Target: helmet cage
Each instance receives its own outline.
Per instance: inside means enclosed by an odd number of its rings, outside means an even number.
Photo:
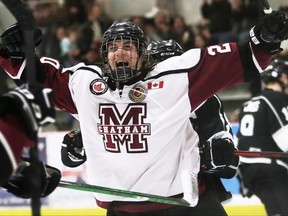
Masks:
[[[133,23],[129,22],[124,22],[122,23],[117,23],[112,25],[104,34],[104,38],[101,47],[101,56],[103,60],[104,64],[104,69],[105,75],[112,79],[114,81],[120,83],[124,83],[128,82],[132,80],[140,74],[141,74],[144,63],[144,59],[146,56],[146,38],[142,30],[137,26]],[[130,52],[130,62],[135,62],[134,66],[128,65],[123,65],[120,67],[116,67],[112,69],[111,65],[109,65],[108,56],[109,49],[108,48],[112,46],[112,50],[119,49],[124,49],[122,48],[113,48],[116,41],[129,41],[130,47],[135,46],[137,54],[137,58],[131,56],[133,55]],[[129,51],[132,52],[132,50]]]
[[[131,48],[130,50],[130,62],[135,62],[134,66],[127,65],[127,66],[124,65],[120,67],[116,67],[112,69],[111,65],[107,62],[106,66],[108,67],[106,71],[106,75],[116,82],[120,82],[124,83],[129,81],[140,74],[141,72],[142,65],[143,59],[143,52],[145,52],[144,46],[140,43],[138,39],[134,40],[132,37],[128,37],[120,36],[111,41],[107,41],[105,47],[106,45],[107,49],[111,46],[113,51],[115,49],[113,48],[116,41],[129,41],[130,47],[134,45],[137,51],[137,56],[133,57]],[[124,48],[114,48],[116,49],[122,49]],[[108,50],[107,52],[107,57],[108,55]]]

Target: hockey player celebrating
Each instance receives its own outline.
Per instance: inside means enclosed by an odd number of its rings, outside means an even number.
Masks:
[[[231,198],[231,193],[226,191],[219,177],[226,178],[231,178],[235,176],[239,161],[239,157],[234,155],[235,146],[234,146],[232,130],[224,112],[222,103],[219,97],[215,95],[211,97],[191,114],[191,122],[194,128],[197,132],[199,136],[199,140],[201,163],[201,171],[197,178],[201,180],[200,189],[200,198],[196,207],[194,207],[194,214],[201,215],[206,213],[209,205],[209,211],[216,215],[227,215],[221,203],[223,201]],[[87,160],[82,141],[82,136],[79,130],[68,132],[64,137],[61,152],[61,157],[63,164],[69,167],[75,167],[82,164]],[[163,41],[153,41],[148,45],[147,50],[148,59],[151,63],[156,64],[171,57],[183,54],[182,48],[175,40],[165,40]]]
[[[189,120],[190,113],[205,100],[218,91],[224,88],[248,81],[257,75],[268,65],[272,55],[280,51],[280,42],[288,37],[288,25],[286,16],[280,12],[275,12],[267,16],[251,30],[251,42],[239,44],[235,43],[229,43],[208,47],[204,49],[192,49],[179,56],[172,57],[155,65],[149,65],[146,59],[146,38],[142,30],[132,22],[121,22],[112,24],[104,33],[101,51],[103,62],[105,66],[104,70],[94,65],[78,64],[70,68],[62,68],[60,63],[56,60],[44,57],[39,59],[39,79],[44,85],[53,89],[55,106],[73,114],[78,114],[84,147],[87,155],[87,170],[90,184],[166,196],[183,197],[193,206],[197,205],[198,199],[198,184],[197,177],[200,165],[198,138]],[[107,208],[107,215],[193,215],[194,208],[174,206],[147,202],[143,200],[124,198],[117,196],[94,193],[98,205],[103,208]],[[12,60],[14,47],[22,46],[19,40],[15,41],[15,34],[18,39],[22,31],[12,31],[7,29],[3,43],[10,53],[0,56],[0,64],[13,78],[21,80],[25,73],[25,60]]]

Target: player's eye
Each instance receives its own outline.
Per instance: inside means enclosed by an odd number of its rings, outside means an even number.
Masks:
[[[131,49],[131,48],[130,44],[126,44],[128,45],[125,45],[121,48],[126,51],[127,51]]]
[[[118,47],[116,46],[112,46],[108,47],[108,49],[109,52],[114,52],[118,50]]]

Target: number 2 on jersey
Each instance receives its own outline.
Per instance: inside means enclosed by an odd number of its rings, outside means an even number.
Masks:
[[[231,47],[229,43],[224,43],[226,44],[218,45],[214,45],[207,48],[208,52],[208,54],[214,56],[218,53],[226,53],[231,52]]]

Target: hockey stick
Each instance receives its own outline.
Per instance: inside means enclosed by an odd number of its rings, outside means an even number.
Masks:
[[[2,2],[7,8],[15,18],[23,30],[24,38],[25,51],[26,61],[26,69],[29,73],[26,74],[27,84],[36,83],[36,68],[34,58],[34,20],[32,12],[27,4],[26,4],[20,0],[2,0]],[[37,136],[36,141],[34,146],[29,150],[33,174],[30,175],[32,191],[31,207],[33,216],[40,216],[40,210],[41,206],[40,195],[41,194],[39,181],[40,177],[40,172],[36,164],[39,162],[38,153]]]
[[[239,156],[248,157],[259,157],[276,158],[288,158],[288,153],[282,152],[263,151],[258,152],[254,151],[253,152],[251,151],[234,151],[234,154]]]
[[[189,203],[183,199],[179,199],[170,197],[167,197],[149,194],[119,189],[110,188],[106,187],[91,185],[87,184],[83,184],[67,181],[65,181],[61,180],[58,186],[65,188],[83,191],[100,193],[103,194],[119,196],[129,198],[133,198],[138,199],[143,201],[147,201],[161,203],[173,205],[185,206],[186,207],[191,207]]]

